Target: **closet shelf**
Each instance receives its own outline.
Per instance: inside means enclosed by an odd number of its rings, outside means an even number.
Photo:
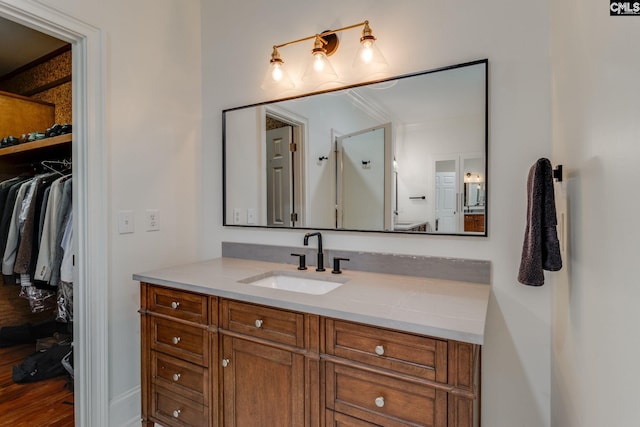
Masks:
[[[68,143],[72,142],[72,134],[65,134],[61,135],[16,145],[0,149],[0,157],[18,153],[36,150],[47,147],[51,147]]]

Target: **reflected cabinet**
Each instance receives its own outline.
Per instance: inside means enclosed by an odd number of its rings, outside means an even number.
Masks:
[[[480,345],[425,336],[358,323],[200,294],[141,282],[142,425],[185,426],[343,427],[386,426],[479,427],[479,393]]]

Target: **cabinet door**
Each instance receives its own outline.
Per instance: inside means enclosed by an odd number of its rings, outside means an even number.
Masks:
[[[260,427],[299,427],[305,425],[305,404],[304,388],[305,384],[304,357],[299,354],[243,339],[224,336],[222,352],[223,414],[225,427],[243,427],[247,426]]]

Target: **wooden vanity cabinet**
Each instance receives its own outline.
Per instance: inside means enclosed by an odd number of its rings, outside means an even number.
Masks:
[[[485,214],[464,214],[464,232],[485,232]]]
[[[285,427],[357,427],[386,426],[479,427],[479,346],[346,321],[141,283],[142,373],[142,426],[153,426],[156,421],[164,426]]]

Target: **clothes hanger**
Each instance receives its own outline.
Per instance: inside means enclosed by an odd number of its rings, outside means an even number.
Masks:
[[[62,176],[65,176],[67,171],[72,168],[72,162],[68,160],[64,159],[65,160],[45,160],[40,163],[45,168],[49,170]],[[62,166],[65,170],[61,171],[55,168],[54,165],[58,166]]]

